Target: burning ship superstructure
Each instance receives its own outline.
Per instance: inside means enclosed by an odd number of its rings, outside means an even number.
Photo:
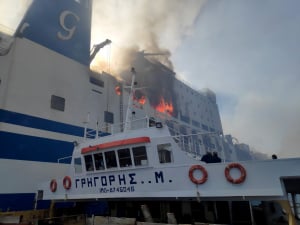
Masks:
[[[133,65],[136,71],[137,86],[142,88],[136,92],[134,99],[135,103],[134,113],[134,117],[138,118],[145,114],[150,117],[159,118],[167,123],[173,135],[183,135],[190,136],[180,140],[181,148],[185,149],[194,157],[199,159],[208,152],[217,152],[220,157],[225,161],[248,160],[259,159],[251,153],[249,146],[246,144],[238,143],[238,140],[230,135],[224,135],[219,112],[215,93],[209,89],[205,89],[198,91],[194,89],[188,84],[177,77],[173,71],[158,61],[148,56],[143,51],[136,54],[136,57],[133,61]],[[258,157],[264,157],[263,155]]]
[[[125,88],[127,81],[121,82],[109,74],[104,72],[99,74],[90,70],[90,42],[91,4],[90,0],[65,0],[54,3],[50,0],[34,0],[23,19],[14,35],[0,34],[0,137],[1,141],[0,152],[0,207],[2,211],[9,211],[33,209],[36,184],[40,182],[62,174],[66,171],[70,162],[74,144],[83,140],[85,132],[91,135],[85,138],[92,138],[96,135],[104,135],[110,132],[109,125],[124,122],[126,113],[123,109],[126,104],[123,100],[128,94]],[[207,150],[219,152],[223,160],[235,160],[237,156],[234,145],[228,137],[224,139],[215,94],[210,91],[198,92],[176,78],[174,72],[156,61],[151,61],[142,55],[137,53],[137,58],[129,68],[133,66],[137,73],[137,83],[146,88],[135,95],[136,109],[136,117],[145,113],[150,116],[163,118],[174,129],[174,134],[206,132],[204,136],[182,141],[182,145],[194,146],[190,157],[201,157]],[[50,204],[36,207],[49,207]]]

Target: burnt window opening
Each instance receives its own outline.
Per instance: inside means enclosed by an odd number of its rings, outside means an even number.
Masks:
[[[89,82],[95,85],[100,87],[104,87],[104,81],[101,80],[93,77],[90,77],[89,81],[91,81]]]
[[[51,98],[51,108],[59,111],[64,111],[65,109],[65,98],[60,97],[58,96],[52,95]]]

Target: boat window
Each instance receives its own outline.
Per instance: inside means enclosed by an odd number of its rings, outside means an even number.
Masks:
[[[93,155],[85,155],[84,157],[85,161],[86,171],[93,171],[94,169],[93,161],[92,156]]]
[[[134,162],[135,166],[143,166],[148,165],[148,163],[146,151],[146,147],[144,146],[141,146],[137,147],[133,147],[132,149],[134,160]]]
[[[99,153],[92,155],[94,156],[95,168],[97,170],[103,170],[105,169],[103,157],[103,153]]]
[[[103,153],[105,154],[105,158],[107,169],[117,167],[117,164],[115,151],[110,151]]]
[[[82,165],[81,158],[75,158],[74,161],[74,165],[75,173],[82,173]]]
[[[120,167],[125,167],[132,166],[132,162],[130,153],[130,149],[128,148],[124,149],[119,149],[118,152],[119,163]]]
[[[169,143],[165,144],[161,144],[157,145],[157,147],[159,158],[160,163],[169,163],[173,161],[172,157],[171,144]]]

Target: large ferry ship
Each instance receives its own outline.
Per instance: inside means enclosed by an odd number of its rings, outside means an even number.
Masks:
[[[247,160],[256,159],[251,153],[247,145],[239,143],[229,135],[224,136],[215,94],[210,90],[197,91],[178,79],[173,71],[156,60],[151,59],[150,55],[142,51],[136,53],[135,58],[124,73],[122,81],[105,72],[99,73],[90,70],[90,63],[96,53],[90,50],[91,16],[92,4],[90,0],[62,0],[54,3],[50,0],[33,0],[17,29],[12,36],[0,30],[0,138],[1,142],[0,161],[0,207],[3,212],[9,211],[30,210],[34,208],[36,185],[41,182],[65,174],[69,167],[74,144],[79,143],[85,138],[93,138],[97,136],[104,136],[112,132],[108,127],[112,124],[121,124],[125,121],[126,113],[127,98],[130,92],[125,88],[131,81],[126,78],[133,66],[137,74],[137,82],[145,89],[136,90],[134,97],[135,113],[131,115],[138,117],[146,112],[151,117],[158,117],[167,123],[172,129],[172,134],[195,134],[201,132],[206,133],[200,137],[182,140],[182,146],[193,144],[194,148],[187,150],[192,158],[200,158],[208,151],[216,151],[223,161]],[[111,42],[107,41],[95,46],[98,50]],[[46,204],[36,206],[43,208],[49,207],[50,201]],[[126,129],[120,125],[119,130]],[[98,127],[107,127],[102,129]]]

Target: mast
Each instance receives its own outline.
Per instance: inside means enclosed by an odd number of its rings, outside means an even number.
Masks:
[[[131,121],[132,111],[132,107],[134,91],[135,80],[136,72],[134,68],[132,67],[131,71],[132,75],[131,86],[129,87],[130,89],[128,102],[127,107],[126,117],[125,122],[125,126],[124,131],[127,131],[131,129]]]

